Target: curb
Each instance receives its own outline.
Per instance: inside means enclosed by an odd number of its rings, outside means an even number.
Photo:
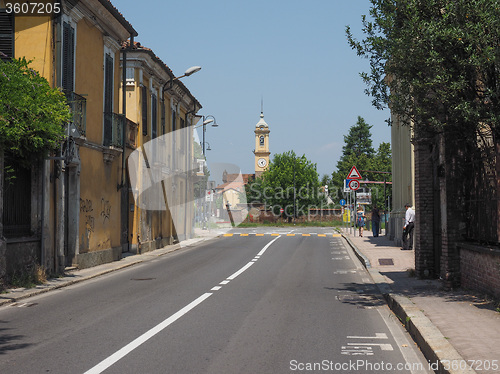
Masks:
[[[351,240],[342,233],[342,237],[346,240],[360,261],[367,270],[370,275],[384,297],[389,307],[404,325],[406,329],[410,334],[421,350],[425,357],[434,367],[435,372],[439,374],[472,374],[477,373],[468,364],[464,369],[463,364],[468,363],[446,339],[440,331],[408,297],[394,292],[379,271],[372,268],[369,260],[354,244]]]
[[[179,243],[165,247],[149,252],[127,256],[119,260],[104,264],[98,265],[104,268],[101,270],[93,268],[81,269],[90,271],[95,270],[91,274],[82,276],[76,275],[70,275],[74,272],[68,272],[63,278],[54,278],[50,279],[45,283],[29,289],[22,289],[18,291],[14,291],[4,294],[0,294],[0,307],[25,299],[85,281],[113,272],[130,267],[143,262],[147,261],[148,257],[158,257],[163,256],[183,248],[190,248],[201,244],[209,240],[213,240],[219,236],[212,237],[189,239],[192,241],[183,245]],[[134,257],[140,257],[135,260]]]

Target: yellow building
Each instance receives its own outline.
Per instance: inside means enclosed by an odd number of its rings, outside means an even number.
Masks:
[[[174,173],[175,170],[189,169],[193,168],[192,150],[193,146],[192,138],[182,136],[193,132],[193,126],[199,118],[195,115],[201,108],[200,104],[183,84],[175,78],[173,73],[152,50],[135,43],[131,47],[129,42],[126,46],[126,117],[139,125],[137,148],[142,147],[149,143],[155,152],[145,158],[155,157],[148,163],[153,163],[163,174],[165,194],[172,198],[156,210],[144,209],[134,203],[133,193],[130,194],[130,203],[133,208],[129,215],[129,229],[131,249],[138,252],[145,252],[192,237],[194,208],[192,204],[186,203],[194,200],[191,182],[187,173]],[[161,203],[165,200],[160,188],[158,193]],[[174,222],[173,218],[182,217]]]
[[[22,213],[22,222],[4,222],[3,233],[10,233],[5,244],[0,241],[0,278],[2,267],[12,271],[34,260],[42,265],[50,272],[60,272],[71,265],[83,268],[120,259],[128,250],[145,251],[193,236],[192,219],[195,209],[188,203],[194,199],[187,172],[174,175],[166,189],[174,197],[168,203],[178,216],[182,216],[174,226],[171,213],[165,209],[161,211],[145,211],[135,206],[127,172],[127,158],[134,150],[163,135],[178,129],[192,129],[197,117],[193,117],[201,106],[182,83],[175,78],[171,70],[149,50],[134,43],[137,32],[116,8],[107,0],[81,0],[68,7],[64,3],[58,17],[46,16],[13,15],[5,10],[6,0],[0,0],[0,48],[3,58],[22,57],[33,61],[31,66],[45,77],[53,87],[59,87],[64,91],[73,114],[72,122],[66,128],[67,134],[60,151],[26,171],[24,189],[19,189],[21,206],[13,206],[13,202],[7,200],[7,206],[0,204],[0,209],[15,209]],[[190,169],[192,141],[188,136],[184,141],[176,135],[171,159],[161,160],[167,170]],[[2,224],[0,215],[0,238],[2,238]],[[3,157],[0,151],[0,171],[2,166]]]
[[[68,136],[58,153],[32,168],[32,189],[30,218],[31,228],[19,238],[10,238],[7,244],[7,253],[10,246],[18,258],[36,257],[50,271],[60,271],[69,266],[85,267],[118,259],[127,247],[127,237],[122,229],[126,223],[123,219],[123,202],[120,186],[123,171],[122,164],[124,118],[119,112],[121,78],[120,73],[121,44],[138,33],[107,0],[81,0],[71,7],[66,7],[65,1],[58,17],[45,16],[13,15],[0,11],[3,23],[12,26],[12,45],[5,45],[5,37],[1,44],[5,51],[10,49],[12,57],[25,57],[33,62],[31,66],[42,74],[52,86],[61,88],[65,93],[73,113],[73,120],[66,129]],[[22,250],[17,243],[24,241]]]

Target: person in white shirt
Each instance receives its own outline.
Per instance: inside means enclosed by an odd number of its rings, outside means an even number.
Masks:
[[[415,212],[412,208],[410,204],[405,205],[406,210],[405,219],[403,230],[403,245],[402,250],[413,250],[413,237],[415,217]]]

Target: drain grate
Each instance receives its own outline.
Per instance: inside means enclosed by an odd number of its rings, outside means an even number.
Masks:
[[[379,263],[381,266],[385,266],[394,265],[393,259],[389,258],[385,259],[378,259]]]

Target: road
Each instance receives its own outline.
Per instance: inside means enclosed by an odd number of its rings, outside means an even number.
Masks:
[[[7,373],[223,373],[296,373],[329,372],[354,373],[428,373],[425,360],[386,305],[369,276],[339,236],[327,228],[294,229],[237,229],[230,235],[213,240],[197,247],[184,249],[98,278],[31,298],[16,306],[0,307],[0,373]]]

